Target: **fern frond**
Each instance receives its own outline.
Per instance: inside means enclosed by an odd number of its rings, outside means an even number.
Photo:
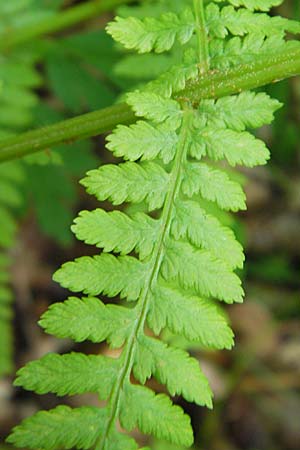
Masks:
[[[26,446],[31,438],[33,447],[54,449],[92,446],[97,450],[133,450],[137,448],[135,442],[117,430],[117,422],[129,432],[137,427],[144,433],[185,446],[192,446],[193,438],[189,417],[165,394],[156,395],[150,388],[143,386],[152,376],[165,385],[170,395],[179,395],[200,405],[212,406],[212,392],[197,360],[184,351],[165,343],[161,331],[167,329],[205,347],[230,349],[233,344],[233,334],[217,301],[242,303],[244,292],[235,269],[243,267],[243,252],[232,231],[215,216],[217,208],[234,211],[245,209],[245,195],[238,177],[233,178],[225,167],[220,168],[217,161],[226,159],[230,165],[242,164],[250,167],[268,162],[269,154],[265,144],[247,131],[271,122],[280,103],[261,93],[242,92],[238,95],[212,100],[203,100],[197,107],[184,98],[171,98],[173,93],[203,72],[204,67],[218,63],[218,59],[224,50],[253,44],[252,35],[260,31],[259,49],[269,44],[272,35],[283,44],[286,31],[299,32],[299,23],[254,12],[267,9],[280,2],[239,1],[231,0],[229,6],[217,5],[210,0],[205,8],[202,1],[193,1],[193,10],[185,9],[191,2],[176,2],[176,11],[160,15],[162,5],[170,5],[169,1],[156,3],[152,17],[143,20],[138,16],[145,6],[137,7],[134,18],[118,18],[108,26],[109,33],[127,48],[145,52],[170,50],[175,41],[189,45],[178,70],[178,64],[145,87],[127,95],[127,102],[141,120],[130,126],[119,126],[108,138],[107,148],[116,156],[127,160],[118,164],[108,164],[90,172],[82,182],[89,193],[120,208],[108,212],[101,208],[80,213],[72,228],[79,239],[103,250],[99,255],[79,258],[62,266],[53,277],[64,287],[93,297],[68,299],[64,302],[52,305],[39,322],[48,333],[80,342],[86,339],[96,342],[106,341],[113,347],[122,348],[116,359],[73,353],[69,355],[48,355],[20,370],[16,383],[39,392],[55,392],[61,395],[94,391],[107,400],[106,407],[72,410],[62,407],[35,415],[14,430],[8,441],[18,446]],[[74,430],[75,419],[84,414],[83,426],[91,430],[87,439],[86,430]],[[122,300],[122,305],[105,304],[95,296],[102,294],[116,302]],[[205,201],[213,203],[216,208],[205,205]]]
[[[135,17],[124,18],[116,17],[115,21],[109,24],[106,29],[109,34],[117,41],[124,45],[128,49],[134,49],[141,53],[147,53],[153,50],[160,53],[171,49],[176,40],[181,44],[187,43],[192,37],[194,30],[194,18],[190,9],[187,9],[179,15],[172,13],[166,13],[157,18],[148,18],[141,20]]]

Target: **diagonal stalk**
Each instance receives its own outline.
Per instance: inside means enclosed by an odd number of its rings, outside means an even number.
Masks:
[[[129,379],[133,367],[136,348],[136,344],[138,336],[143,333],[147,315],[149,309],[151,298],[151,290],[155,287],[165,252],[165,244],[169,234],[173,215],[174,205],[181,185],[182,169],[186,157],[189,144],[188,134],[190,123],[192,116],[189,110],[184,111],[182,127],[180,133],[180,137],[177,148],[176,155],[171,173],[171,178],[170,187],[162,211],[160,232],[149,263],[149,274],[136,306],[137,314],[133,329],[124,349],[122,356],[122,369],[113,389],[108,404],[109,415],[104,432],[100,437],[95,446],[95,450],[104,450],[107,438],[115,425],[119,412],[121,392],[125,381]]]
[[[300,45],[299,49],[284,51],[272,56],[259,57],[249,64],[240,64],[233,68],[222,71],[210,71],[194,82],[187,85],[185,89],[177,94],[176,98],[185,101],[189,101],[195,106],[204,98],[219,98],[223,96],[235,94],[245,90],[257,88],[270,83],[274,83],[286,78],[292,77],[300,74]],[[0,162],[11,160],[63,143],[94,136],[110,131],[118,124],[132,124],[136,119],[130,107],[125,104],[121,104],[63,121],[53,125],[28,132],[15,137],[0,141]]]
[[[56,124],[43,127],[0,142],[0,163],[6,161],[22,157],[59,144],[71,144],[73,141],[90,137],[96,136],[111,130],[118,124],[129,124],[135,121],[135,115],[129,106],[125,104],[119,104],[114,106],[110,107],[62,121]]]

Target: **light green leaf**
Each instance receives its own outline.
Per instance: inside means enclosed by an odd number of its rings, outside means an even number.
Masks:
[[[187,340],[200,342],[206,346],[221,349],[231,349],[233,345],[233,334],[227,322],[225,317],[211,300],[200,298],[193,295],[174,288],[165,286],[160,281],[160,286],[156,288],[153,294],[152,301],[147,320],[149,325],[157,335],[167,326],[174,334],[183,335]]]
[[[141,53],[146,53],[153,50],[160,53],[171,49],[176,40],[182,44],[187,43],[192,37],[195,27],[195,20],[191,11],[187,8],[181,15],[177,15],[171,12],[163,14],[158,19],[148,17],[142,20],[135,17],[122,18],[117,16],[113,22],[109,23],[106,29],[109,34],[117,41],[121,43],[126,49],[134,49]]]
[[[111,450],[109,449],[118,450],[138,450],[138,446],[135,440],[123,433],[118,432],[114,427],[109,434],[108,434],[106,442],[106,449]]]
[[[120,417],[121,425],[126,429],[130,431],[137,427],[145,434],[153,434],[156,438],[165,439],[171,442],[188,446],[191,446],[193,442],[193,434],[190,422],[190,418],[184,414],[182,409],[178,406],[174,406],[169,398],[163,394],[155,395],[153,391],[145,387],[127,384],[124,388],[121,406]]]
[[[185,289],[193,289],[200,295],[206,297],[215,297],[228,303],[238,302],[242,302],[244,293],[241,286],[241,282],[237,275],[229,270],[228,266],[220,260],[214,257],[210,252],[202,250],[196,250],[190,245],[186,243],[173,241],[171,238],[168,242],[168,250],[162,265],[161,271],[163,278],[167,281],[178,280],[181,286]]]
[[[88,392],[92,392],[99,393],[101,399],[107,399],[116,380],[118,373],[118,360],[99,355],[88,355],[73,352],[69,354],[62,355],[51,353],[46,355],[40,359],[29,363],[18,371],[17,378],[14,383],[15,386],[23,386],[26,390],[34,391],[39,394],[54,393],[59,396],[80,394]]]
[[[54,275],[53,279],[64,287],[69,289],[74,292],[82,292],[89,295],[97,295],[102,293],[110,297],[120,294],[122,298],[126,297],[130,302],[138,298],[144,282],[148,267],[133,257],[125,256],[116,257],[110,254],[102,254],[91,257],[81,257],[72,262],[65,263]]]
[[[121,125],[119,125],[116,129],[107,139],[108,141],[107,148],[112,151],[116,157],[122,157],[127,160],[134,161],[140,158],[142,160],[152,160],[158,157],[162,159],[164,163],[170,162],[174,157],[178,140],[177,134],[163,125],[155,127],[148,123],[143,121],[138,121],[137,123],[128,127]]]
[[[207,380],[201,370],[197,360],[190,357],[188,353],[180,349],[170,347],[161,341],[145,336],[138,337],[138,344],[134,367],[133,369],[134,375],[143,385],[152,373],[159,382],[166,385],[171,395],[174,396],[177,394],[182,395],[187,401],[194,402],[199,405],[212,407],[212,393]]]
[[[200,117],[204,117],[208,120],[209,124],[218,127],[230,128],[236,131],[243,131],[247,128],[258,128],[266,124],[270,124],[274,119],[274,113],[283,105],[276,100],[272,99],[265,93],[256,93],[249,91],[245,91],[238,95],[224,97],[217,100],[204,100],[200,102],[199,109]]]
[[[22,424],[14,428],[12,434],[8,437],[7,442],[11,444],[19,447],[36,449],[41,448],[46,450],[73,449],[71,448],[83,449],[87,449],[91,448],[100,434],[104,426],[106,410],[93,407],[82,407],[74,409],[67,406],[59,406],[54,409],[47,411],[41,411],[23,421]]]
[[[99,201],[110,200],[115,205],[119,205],[125,202],[139,203],[145,200],[149,206],[150,211],[161,207],[164,201],[169,181],[169,176],[165,170],[159,165],[153,162],[143,162],[138,164],[133,162],[126,163],[117,165],[108,164],[103,166],[96,170],[89,171],[86,177],[81,182],[86,188],[88,193],[95,195]]]
[[[221,9],[215,4],[211,3],[206,8],[206,22],[212,36],[224,38],[230,33],[234,35],[242,36],[248,33],[264,33],[265,36],[271,36],[277,33],[285,34],[285,32],[296,33],[294,34],[300,33],[300,23],[296,21],[291,20],[277,16],[273,17],[263,13],[255,13],[248,9],[241,8],[237,10],[230,6],[226,6]]]
[[[146,89],[164,97],[168,98],[172,96],[172,94],[176,93],[185,88],[188,81],[195,81],[197,78],[199,73],[198,68],[198,64],[193,59],[191,62],[184,64],[174,66],[166,72],[162,74],[157,78],[147,84]]]
[[[160,123],[167,122],[168,126],[174,130],[178,129],[180,127],[182,119],[182,112],[179,103],[174,100],[162,97],[152,92],[141,92],[137,91],[132,93],[127,94],[127,102],[133,109],[137,116],[141,116],[156,123]]]
[[[257,139],[251,134],[247,132],[238,132],[227,129],[217,129],[213,127],[207,127],[198,134],[195,138],[194,145],[192,150],[191,156],[200,159],[205,155],[217,161],[226,158],[230,165],[244,165],[248,167],[253,167],[257,165],[264,165],[270,157],[270,153],[263,141]]]
[[[244,256],[242,247],[237,241],[231,229],[222,225],[216,218],[206,213],[196,201],[182,201],[177,203],[176,208],[176,212],[172,221],[171,232],[175,239],[187,237],[191,243],[200,248],[207,249],[217,258],[223,260],[232,269],[237,267],[242,268],[244,260]]]
[[[129,216],[123,212],[117,211],[107,212],[102,209],[97,209],[93,211],[81,211],[72,228],[72,230],[78,239],[101,248],[106,252],[119,252],[123,255],[128,254],[134,250],[140,254],[140,258],[143,259],[150,255],[153,249],[160,222],[151,218],[143,213],[136,213]]]
[[[60,338],[70,338],[77,342],[81,342],[87,340],[98,343],[106,340],[114,347],[121,347],[129,333],[135,316],[133,310],[117,305],[103,304],[99,299],[91,297],[81,299],[71,296],[68,300],[51,305],[47,311],[43,314],[39,323],[45,330],[48,333]]]
[[[282,4],[284,0],[227,0],[228,2],[229,3],[235,7],[239,7],[242,6],[251,10],[255,10],[266,11],[270,10],[273,7],[278,6]],[[223,0],[212,0],[217,3],[223,2]]]
[[[211,201],[216,202],[221,209],[236,211],[246,209],[245,195],[240,185],[234,181],[230,180],[229,176],[223,171],[210,167],[206,164],[202,163],[195,163],[189,162],[185,168],[184,178],[182,184],[182,192],[189,197],[191,197],[196,194],[200,194],[205,199]]]
[[[263,32],[259,32],[255,33],[252,33],[242,38],[238,37],[230,38],[226,40],[220,39],[211,39],[210,46],[211,64],[213,69],[224,69],[241,64],[251,64],[254,58],[268,56],[276,57],[277,54],[299,49],[300,45],[299,41],[293,40],[286,41],[281,33],[274,33],[273,35],[266,38]]]

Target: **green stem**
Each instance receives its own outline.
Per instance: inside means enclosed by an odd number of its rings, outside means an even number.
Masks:
[[[194,82],[187,85],[185,89],[176,95],[178,100],[190,102],[195,106],[199,105],[200,100],[206,98],[217,98],[238,93],[242,91],[256,88],[300,74],[300,45],[298,49],[280,53],[271,57],[261,57],[250,64],[243,64],[224,71],[210,71]],[[119,124],[130,124],[136,120],[132,111],[128,105],[121,104],[71,119],[46,127],[25,133],[15,137],[0,142],[0,162],[18,158],[58,144],[94,136],[109,131]]]
[[[204,7],[203,0],[193,0],[195,14],[196,20],[196,31],[198,42],[198,56],[199,62],[200,74],[206,73],[209,69],[209,51],[207,31],[206,29],[205,20]]]
[[[144,328],[151,301],[151,291],[155,290],[157,281],[165,253],[166,240],[169,236],[171,224],[173,217],[174,205],[180,189],[182,174],[182,167],[185,160],[190,143],[188,137],[189,127],[193,116],[189,110],[185,110],[183,116],[183,121],[175,159],[170,175],[170,184],[161,215],[160,224],[160,234],[157,238],[149,264],[149,271],[148,278],[145,282],[136,307],[138,314],[132,331],[123,351],[122,358],[122,369],[113,389],[110,399],[108,403],[109,415],[105,429],[95,446],[95,450],[104,450],[106,447],[106,442],[116,422],[120,406],[121,391],[126,381],[129,381],[134,361],[138,337],[144,334]]]
[[[71,143],[75,140],[82,139],[98,135],[108,131],[114,128],[116,124],[129,124],[135,121],[135,115],[127,104],[119,104],[114,106],[66,120],[53,125],[40,128],[9,139],[4,141],[0,142],[0,163],[6,161],[14,159],[37,152],[42,149],[46,149],[59,144],[66,144]]]
[[[223,96],[236,94],[246,90],[258,88],[271,83],[275,83],[287,78],[300,75],[300,44],[299,48],[280,53],[270,56],[262,56],[257,58],[251,63],[237,65],[233,68],[227,69],[221,71],[215,70],[209,72],[195,81],[187,84],[186,88],[177,94],[175,98],[184,100],[187,99],[196,107],[203,98],[219,98]]]
[[[78,5],[60,12],[42,20],[35,24],[23,27],[19,29],[9,29],[0,35],[0,51],[7,51],[17,46],[22,45],[36,38],[57,32],[73,26],[77,24],[90,19],[102,13],[113,9],[122,4],[131,2],[134,0],[93,0]]]

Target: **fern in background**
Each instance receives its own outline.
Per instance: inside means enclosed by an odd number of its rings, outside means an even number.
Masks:
[[[12,309],[11,308],[12,295],[9,286],[9,268],[11,260],[7,249],[12,246],[15,237],[16,223],[12,210],[20,206],[22,198],[18,189],[18,185],[23,181],[23,173],[19,164],[14,162],[1,165],[0,168],[0,333],[1,341],[0,364],[0,376],[6,375],[12,371],[12,351],[13,347],[12,338],[13,334],[11,328]]]
[[[103,37],[103,30],[92,32],[85,32],[52,41],[41,39],[0,55],[1,64],[0,75],[2,86],[2,95],[0,95],[0,139],[31,127],[42,126],[64,118],[75,112],[80,112],[108,105],[113,101],[116,92],[107,81],[114,56],[101,54],[101,45],[93,51],[93,41],[104,39],[107,46],[108,40]],[[69,229],[73,215],[73,209],[77,198],[74,181],[83,176],[84,172],[98,163],[92,152],[90,141],[76,144],[73,156],[64,145],[24,158],[24,187],[26,203],[32,205],[41,231],[63,245],[68,245],[73,240]],[[12,0],[9,5],[0,5],[0,31],[1,39],[5,39],[6,31],[9,35],[11,29],[17,32],[30,25],[34,26],[42,20],[53,17],[62,5],[63,1]],[[35,89],[49,87],[49,94],[58,98],[58,110],[42,105]],[[36,67],[37,62],[45,66],[45,77]],[[105,70],[104,76],[100,71],[100,65],[95,65],[100,59]],[[41,198],[40,179],[44,180],[44,189]],[[72,83],[71,79],[81,86],[80,92]],[[56,184],[52,183],[53,178],[60,181]],[[83,98],[88,98],[88,102],[84,103]],[[98,95],[92,95],[97,89]]]
[[[9,288],[9,267],[12,261],[7,251],[14,243],[17,228],[15,212],[23,203],[23,196],[19,188],[20,184],[24,185],[24,168],[18,161],[0,166],[0,303],[0,328],[1,346],[0,363],[0,376],[10,373],[12,369],[12,355],[13,341],[11,328],[12,310],[11,306],[12,294]],[[8,55],[0,54],[0,81],[1,85],[0,96],[0,139],[7,137],[31,125],[33,120],[32,111],[38,101],[37,95],[33,93],[33,89],[38,87],[41,83],[41,79],[34,67],[37,56],[37,52],[27,48],[26,50],[19,50]],[[25,14],[29,1],[0,2],[0,32],[2,33],[11,26],[20,26],[24,21],[39,20],[40,15],[34,19],[34,15]]]
[[[65,244],[70,242],[70,234],[68,229],[72,216],[71,210],[76,198],[73,177],[82,175],[90,167],[96,164],[96,160],[89,151],[89,142],[77,144],[78,151],[76,157],[72,156],[62,148],[55,152],[45,152],[25,158],[25,163],[15,162],[1,166],[0,181],[0,249],[1,253],[0,274],[1,291],[0,298],[0,334],[4,349],[1,353],[0,370],[0,376],[9,373],[12,368],[12,335],[10,325],[12,316],[11,299],[12,295],[9,289],[9,267],[12,259],[7,255],[15,240],[17,227],[16,213],[24,207],[24,202],[26,195],[29,203],[33,200],[41,228],[44,232]],[[0,140],[13,135],[37,123],[36,115],[42,121],[60,120],[61,116],[44,108],[42,112],[39,102],[39,98],[35,90],[43,85],[44,81],[36,68],[36,63],[42,59],[47,52],[47,48],[40,42],[24,47],[0,55]],[[0,36],[5,36],[6,30],[22,28],[27,25],[33,25],[43,19],[51,16],[63,1],[50,2],[45,2],[30,0],[13,0],[8,3],[2,1],[0,7]],[[53,185],[53,179],[60,180],[58,185],[60,189]],[[63,204],[58,194],[62,194],[67,200]],[[71,204],[69,216],[66,212],[67,203]],[[45,188],[41,196],[41,178]],[[51,177],[51,182],[46,183]]]
[[[164,328],[211,349],[230,349],[233,344],[233,334],[218,303],[243,302],[243,290],[235,269],[243,267],[243,252],[232,231],[211,214],[211,203],[227,211],[245,210],[245,196],[239,183],[228,173],[225,161],[231,166],[241,165],[252,167],[266,163],[270,156],[265,144],[246,131],[270,123],[281,104],[264,93],[242,92],[238,95],[193,104],[180,95],[180,90],[209,70],[219,68],[223,69],[264,52],[270,53],[280,46],[298,46],[297,42],[284,40],[285,32],[299,33],[300,25],[296,22],[254,11],[268,9],[280,1],[231,0],[227,6],[221,6],[226,2],[193,0],[174,4],[175,11],[144,19],[139,17],[140,9],[135,9],[135,17],[119,17],[107,27],[108,32],[128,49],[142,53],[170,51],[174,46],[181,46],[182,61],[145,87],[127,95],[127,101],[141,120],[130,126],[119,126],[108,138],[107,148],[117,157],[125,160],[118,164],[108,164],[89,172],[81,184],[101,202],[110,201],[114,208],[81,212],[72,227],[77,238],[103,250],[99,255],[79,258],[62,266],[53,277],[59,284],[84,297],[70,297],[65,302],[52,305],[39,322],[46,332],[60,338],[70,338],[77,342],[88,340],[98,343],[105,341],[113,348],[120,349],[118,358],[72,353],[63,355],[48,354],[20,369],[15,385],[43,394],[51,392],[61,396],[93,392],[106,402],[104,407],[89,406],[74,408],[62,406],[35,414],[13,430],[7,441],[19,447],[52,449],[69,448],[94,448],[98,450],[133,450],[138,448],[137,443],[117,427],[130,431],[138,427],[144,433],[188,447],[193,444],[193,434],[189,417],[165,394],[156,394],[145,384],[152,376],[165,385],[171,396],[182,395],[186,400],[202,406],[212,407],[212,392],[198,362],[185,351],[168,344],[159,336]],[[102,295],[122,302],[107,303],[96,296]],[[158,12],[170,2],[156,2]]]

